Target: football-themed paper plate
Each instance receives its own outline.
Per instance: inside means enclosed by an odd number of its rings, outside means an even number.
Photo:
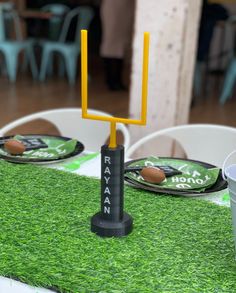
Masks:
[[[79,154],[84,150],[84,145],[80,142],[75,139],[60,136],[44,135],[38,135],[30,134],[28,135],[18,135],[12,136],[0,137],[0,158],[4,159],[8,161],[19,163],[50,163],[64,160],[70,158]],[[25,145],[26,149],[22,155],[13,155],[7,152],[4,148],[4,143],[11,139],[15,139],[20,141]]]
[[[226,188],[227,188],[227,182],[222,177],[220,169],[213,165],[203,162],[185,159],[156,157],[153,156],[130,161],[125,163],[125,180],[130,184],[135,187],[159,193],[163,193],[173,195],[196,196],[217,192]],[[144,168],[149,166],[159,166],[166,173],[166,179],[159,184],[155,184],[145,181],[139,172]]]

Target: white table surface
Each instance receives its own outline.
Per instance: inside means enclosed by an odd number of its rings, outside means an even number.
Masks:
[[[1,277],[0,275],[0,292],[3,293],[51,293],[56,292],[47,289],[35,287],[30,286],[21,282],[13,280],[9,278]]]

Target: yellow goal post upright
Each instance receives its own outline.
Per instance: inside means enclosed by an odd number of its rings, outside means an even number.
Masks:
[[[109,147],[112,148],[116,147],[116,123],[120,122],[121,123],[127,124],[146,125],[147,107],[148,78],[148,71],[149,49],[149,33],[147,32],[144,33],[143,52],[143,59],[142,82],[142,92],[141,111],[141,115],[140,119],[133,119],[114,117],[110,117],[94,115],[88,113],[88,61],[87,38],[87,31],[82,29],[81,34],[81,85],[82,107],[82,118],[88,119],[106,121],[111,123],[110,132],[110,140]]]

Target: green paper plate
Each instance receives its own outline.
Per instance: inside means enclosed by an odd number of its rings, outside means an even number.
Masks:
[[[219,172],[218,176],[214,184],[208,187],[207,185],[203,190],[199,189],[199,190],[190,189],[186,190],[186,189],[169,188],[164,186],[151,184],[147,182],[141,182],[137,180],[126,172],[125,173],[125,180],[134,187],[154,192],[158,193],[175,195],[194,196],[198,196],[211,193],[220,191],[227,188],[227,183],[222,177],[221,172]],[[204,168],[210,170],[208,169],[218,168],[215,166],[204,162],[198,161],[185,159],[175,158],[164,157],[160,157],[160,159],[169,163],[166,164],[178,169],[178,163],[181,162],[186,163],[186,165],[195,164],[193,165],[198,165],[200,169]],[[150,158],[141,158],[139,159],[133,160],[125,163],[125,168],[130,166],[134,166],[140,162],[140,161],[144,161]]]
[[[76,140],[67,137],[47,135],[40,135],[31,134],[27,135],[24,135],[24,138],[30,138],[40,139],[49,146],[45,148],[34,150],[25,151],[23,155],[11,155],[6,152],[2,145],[0,148],[0,158],[11,162],[20,163],[50,163],[64,160],[70,158],[79,154],[84,150],[84,145],[80,142]],[[16,136],[7,136],[2,138],[1,136],[0,141],[14,138]]]

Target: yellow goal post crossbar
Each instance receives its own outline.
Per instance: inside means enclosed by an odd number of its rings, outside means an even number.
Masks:
[[[116,117],[108,116],[103,116],[91,114],[88,113],[88,60],[87,30],[81,30],[81,85],[82,107],[82,117],[86,119],[98,120],[102,121],[106,121],[111,123],[110,134],[110,142],[109,147],[114,148],[116,147],[116,123],[132,124],[141,125],[146,125],[147,107],[147,102],[148,80],[148,72],[149,50],[149,41],[150,37],[148,32],[144,32],[143,51],[143,59],[142,82],[142,90],[141,113],[141,119],[133,119]]]

